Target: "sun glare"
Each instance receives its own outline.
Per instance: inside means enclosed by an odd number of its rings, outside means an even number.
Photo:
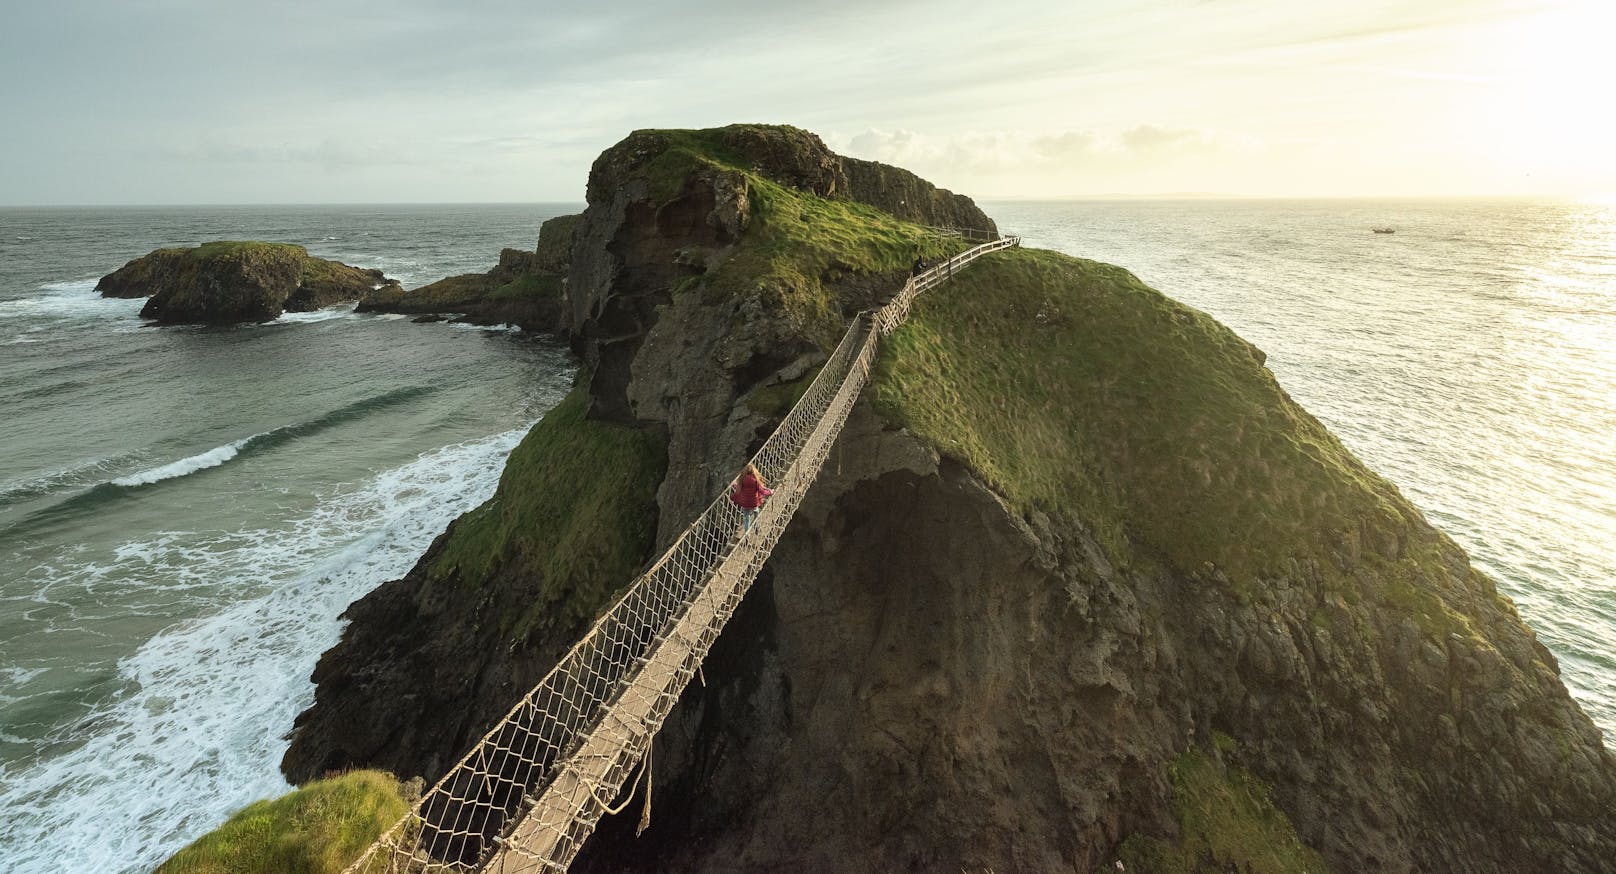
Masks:
[[[1503,162],[1536,177],[1543,188],[1584,197],[1616,192],[1616,172],[1608,158],[1616,149],[1616,114],[1609,110],[1609,89],[1616,80],[1616,55],[1610,51],[1609,36],[1616,31],[1616,5],[1597,0],[1548,5],[1539,12],[1500,24],[1485,45],[1499,80],[1488,111],[1488,128],[1493,142],[1478,144]]]

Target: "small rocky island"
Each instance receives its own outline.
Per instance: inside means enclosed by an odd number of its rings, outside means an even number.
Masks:
[[[250,241],[216,241],[192,248],[163,248],[136,259],[101,279],[96,288],[104,297],[149,299],[139,315],[164,324],[225,324],[274,320],[285,312],[304,312],[358,300],[376,289],[397,288],[398,282],[385,277],[380,270],[358,268],[309,255],[304,247],[291,244]]]

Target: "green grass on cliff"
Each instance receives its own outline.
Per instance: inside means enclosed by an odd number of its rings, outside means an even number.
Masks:
[[[773,416],[782,416],[791,410],[805,393],[817,376],[817,372],[810,372],[794,380],[761,386],[747,394],[742,402],[752,411]]]
[[[453,579],[461,590],[476,590],[501,572],[518,573],[542,581],[540,596],[527,605],[525,614],[501,617],[501,631],[514,634],[540,619],[568,626],[593,619],[616,591],[629,582],[650,551],[655,533],[655,492],[662,479],[666,462],[662,443],[651,433],[586,418],[586,381],[539,422],[509,457],[494,498],[459,518],[428,572],[430,585],[442,585]]]
[[[541,224],[535,251],[539,264],[544,269],[563,270],[569,262],[576,229],[582,216],[576,214],[551,218]]]
[[[359,771],[313,782],[277,799],[256,802],[180,851],[157,869],[157,874],[337,874],[354,861],[364,849],[409,809],[399,784],[391,775],[375,771]]]
[[[357,284],[367,288],[373,280],[360,269],[331,260],[309,256],[304,260],[300,280],[302,284],[325,283],[333,285],[350,284]]]
[[[1184,573],[1224,572],[1239,588],[1257,577],[1286,573],[1292,560],[1317,560],[1326,574],[1338,574],[1337,553],[1360,552],[1390,565],[1417,559],[1385,555],[1412,509],[1395,491],[1350,455],[1326,429],[1288,398],[1248,344],[1208,316],[1157,293],[1120,268],[1040,250],[1011,250],[986,257],[918,301],[913,317],[883,348],[873,399],[884,414],[971,466],[1023,511],[1042,511],[1088,524],[1113,560],[1127,563],[1137,547]]]
[[[213,241],[185,251],[193,258],[200,259],[253,256],[307,257],[307,250],[300,245],[254,241]]]
[[[924,228],[895,218],[877,208],[852,201],[829,200],[753,176],[748,176],[752,222],[741,244],[704,283],[706,294],[727,297],[755,294],[793,314],[803,328],[823,346],[833,346],[845,328],[844,312],[829,286],[856,275],[880,277],[888,291],[894,291],[905,281],[917,255],[930,261],[948,257],[968,247],[962,240],[928,233]]]
[[[1209,753],[1193,749],[1181,754],[1170,767],[1173,789],[1173,808],[1180,832],[1174,842],[1135,834],[1124,841],[1119,856],[1128,871],[1156,874],[1223,874],[1230,871],[1245,874],[1324,874],[1328,871],[1320,855],[1302,842],[1289,818],[1273,804],[1265,783],[1243,770],[1223,763]],[[1220,737],[1221,744],[1232,745],[1230,738]]]
[[[824,346],[834,345],[845,328],[846,314],[831,287],[857,277],[869,277],[885,291],[895,290],[907,276],[917,256],[933,261],[957,253],[969,245],[956,238],[943,237],[867,204],[818,196],[767,178],[724,144],[729,129],[636,131],[636,136],[658,144],[659,153],[636,171],[649,185],[653,202],[661,205],[675,199],[693,173],[729,173],[737,183],[744,183],[751,219],[738,245],[715,271],[682,285],[680,292],[698,290],[710,299],[756,296],[766,304],[791,314],[797,328]],[[791,138],[784,138],[782,147],[804,144]]]
[[[562,289],[562,277],[552,274],[528,274],[498,285],[488,292],[488,300],[505,300],[529,297],[541,297],[545,298],[560,297]]]
[[[635,131],[631,136],[655,138],[666,145],[639,171],[649,184],[649,194],[654,202],[663,203],[674,198],[692,174],[707,167],[743,170],[751,169],[744,158],[725,144],[725,128],[705,129],[668,129]]]

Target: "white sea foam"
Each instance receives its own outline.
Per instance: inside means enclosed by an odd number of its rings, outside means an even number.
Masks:
[[[504,459],[526,431],[526,427],[437,450],[325,501],[289,530],[237,532],[208,548],[173,551],[171,538],[125,544],[118,552],[118,562],[172,562],[175,577],[206,580],[225,593],[253,593],[202,617],[168,628],[118,665],[124,690],[48,741],[77,743],[67,751],[38,762],[0,769],[0,808],[7,811],[8,826],[0,835],[0,854],[12,872],[142,872],[249,802],[288,790],[277,769],[293,717],[313,699],[308,677],[319,654],[337,641],[341,609],[377,584],[405,572],[449,519],[488,498],[497,483]]]
[[[236,457],[242,448],[254,439],[265,435],[260,434],[234,441],[199,454],[112,480],[112,484],[127,487],[145,485],[180,477],[202,470],[220,466]]]
[[[274,323],[313,323],[354,316],[354,304],[334,306],[307,312],[288,312],[275,319]]]
[[[3,677],[7,685],[20,685],[45,672],[43,668],[30,669],[12,666],[0,668],[0,677]]]
[[[0,301],[0,318],[65,318],[124,319],[136,317],[145,302],[140,299],[106,298],[94,291],[99,279],[86,279],[48,283],[40,286],[40,293],[32,296]]]
[[[451,322],[450,327],[458,329],[485,331],[483,332],[518,334],[522,331],[521,327],[515,324],[505,323],[493,325],[481,325],[463,322]]]

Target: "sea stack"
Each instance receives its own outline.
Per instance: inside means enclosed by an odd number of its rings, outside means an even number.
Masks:
[[[273,320],[286,312],[304,312],[357,300],[374,289],[397,285],[378,270],[366,270],[309,255],[301,245],[250,241],[216,241],[193,248],[160,248],[101,278],[96,290],[106,297],[149,298],[140,315],[164,324],[224,324]]]

